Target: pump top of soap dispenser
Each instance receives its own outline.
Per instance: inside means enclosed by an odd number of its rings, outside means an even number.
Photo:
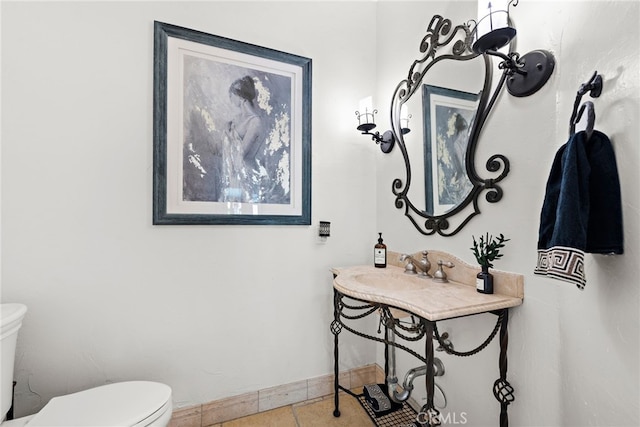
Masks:
[[[383,242],[382,233],[380,232],[381,233],[377,233],[379,234],[378,243],[382,244]]]

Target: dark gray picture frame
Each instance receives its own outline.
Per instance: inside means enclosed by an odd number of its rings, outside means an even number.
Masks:
[[[441,215],[458,206],[466,199],[473,190],[474,186],[468,175],[466,163],[470,132],[472,128],[476,113],[478,100],[480,95],[442,87],[424,84],[423,89],[424,141],[425,171],[425,188],[426,212],[432,215]]]
[[[209,224],[250,225],[310,225],[311,218],[311,59],[300,56],[156,21],[154,25],[153,164],[153,225]]]

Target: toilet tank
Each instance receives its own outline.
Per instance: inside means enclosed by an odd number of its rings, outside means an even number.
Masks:
[[[0,304],[0,374],[0,403],[1,407],[0,418],[0,422],[4,419],[12,404],[13,388],[13,379],[15,355],[18,332],[22,324],[27,308],[24,304],[14,303],[7,303],[5,304]]]

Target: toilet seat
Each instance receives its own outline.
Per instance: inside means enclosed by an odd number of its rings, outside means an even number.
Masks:
[[[146,381],[129,381],[110,384],[71,394],[54,398],[26,424],[26,427],[88,427],[112,427],[116,426],[139,427],[152,425],[155,421],[163,421],[167,423],[171,416],[171,388],[164,384]]]

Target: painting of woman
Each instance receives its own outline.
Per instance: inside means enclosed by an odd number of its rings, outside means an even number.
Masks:
[[[189,201],[288,204],[290,200],[290,108],[291,84],[289,78],[282,76],[199,58],[186,58],[185,63],[185,92],[184,107],[183,198]]]

